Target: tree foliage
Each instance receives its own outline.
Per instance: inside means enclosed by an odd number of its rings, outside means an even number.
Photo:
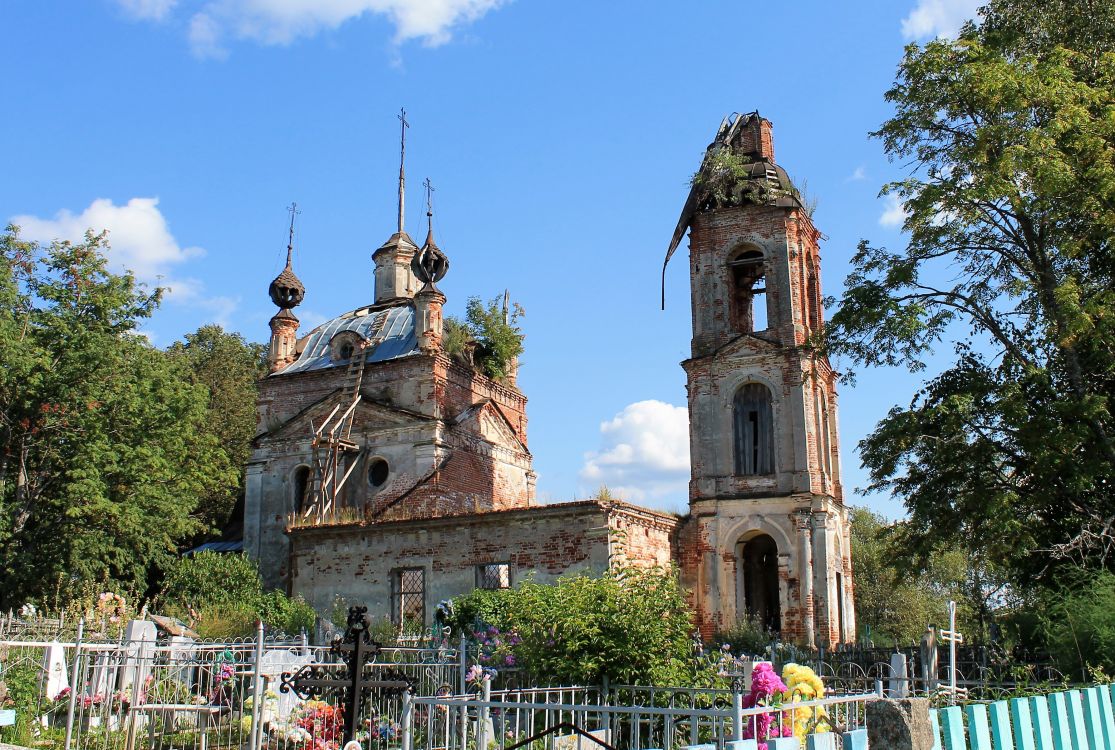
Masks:
[[[104,235],[88,233],[81,244],[58,241],[46,246],[22,240],[13,226],[0,237],[0,517],[0,607],[18,606],[27,601],[56,604],[100,586],[142,593],[150,574],[172,561],[178,541],[200,528],[192,514],[200,499],[235,487],[237,473],[207,427],[206,390],[187,381],[177,366],[135,331],[157,306],[162,292],[141,289],[130,274],[116,275],[106,270]]]
[[[183,366],[191,382],[204,386],[208,394],[207,431],[214,436],[234,467],[243,467],[250,455],[250,442],[256,433],[258,381],[267,374],[266,346],[248,342],[239,334],[226,332],[219,325],[205,325],[165,350],[171,360]],[[242,477],[231,493],[225,488],[211,496],[203,498],[195,515],[210,529],[218,527],[227,520],[237,495],[242,489]]]
[[[1099,571],[1090,575],[1079,576],[1044,594],[1038,602],[1042,634],[1045,645],[1065,673],[1072,676],[1085,675],[1089,669],[1101,669],[1108,675],[1115,674],[1115,575],[1107,571]]]
[[[1115,566],[1115,501],[1112,484],[1115,461],[1115,314],[1115,53],[1115,9],[1111,2],[1090,2],[1092,14],[1065,0],[993,0],[985,10],[983,26],[967,25],[958,38],[908,46],[887,99],[895,112],[876,133],[890,157],[910,166],[909,176],[883,188],[904,202],[909,245],[897,252],[862,242],[827,334],[829,349],[862,365],[905,365],[916,372],[943,342],[956,341],[954,360],[904,407],[895,407],[860,446],[874,488],[903,498],[911,517],[901,530],[902,548],[925,563],[940,548],[955,544],[1010,563],[1020,577],[1045,571],[1034,551],[1050,550],[1087,565]]]
[[[168,571],[158,598],[159,605],[166,610],[191,622],[201,636],[208,638],[237,638],[253,636],[257,620],[261,620],[269,629],[293,636],[304,630],[311,631],[315,620],[315,611],[301,598],[290,598],[280,591],[264,592],[257,563],[243,554],[225,554],[204,551],[179,559]]]
[[[501,634],[514,665],[526,669],[540,684],[598,685],[605,676],[616,684],[684,685],[693,683],[692,616],[674,570],[626,568],[594,578],[583,575],[563,577],[551,586],[528,579],[512,589],[492,591],[478,590],[455,601],[454,630],[471,635],[491,627]]]
[[[905,524],[893,523],[865,508],[852,508],[850,515],[855,593],[856,620],[861,633],[878,644],[891,643],[906,645],[918,642],[928,625],[944,627],[948,624],[947,604],[950,599],[957,602],[959,628],[971,642],[987,642],[996,612],[1014,603],[1003,566],[965,547],[954,546],[937,550],[919,567],[911,565],[902,553]]]

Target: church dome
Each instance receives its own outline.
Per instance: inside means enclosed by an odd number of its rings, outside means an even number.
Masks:
[[[305,287],[294,273],[288,256],[287,264],[277,277],[270,283],[268,293],[274,304],[283,309],[289,309],[297,306],[303,301],[305,294]]]
[[[321,370],[348,364],[348,358],[343,358],[338,347],[330,345],[341,332],[350,332],[367,341],[364,351],[367,363],[381,362],[420,353],[416,332],[414,308],[410,301],[390,306],[369,306],[345,313],[326,322],[314,329],[306,336],[298,360],[275,375]]]

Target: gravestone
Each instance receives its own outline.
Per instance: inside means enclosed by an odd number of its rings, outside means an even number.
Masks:
[[[938,688],[938,655],[936,629],[932,626],[928,626],[926,631],[921,640],[920,651],[922,670],[922,675],[927,691],[931,693]]]
[[[42,694],[46,700],[53,700],[56,695],[69,685],[67,677],[67,669],[64,649],[61,643],[54,641],[45,648],[42,666],[43,673],[42,682]]]
[[[279,693],[277,689],[282,673],[296,673],[301,667],[313,663],[313,657],[309,655],[297,654],[287,650],[270,650],[264,652],[260,662],[260,673],[267,678],[266,684],[267,689],[278,693],[278,699],[273,708],[275,717],[281,720],[287,720],[293,711],[302,701],[293,691]],[[262,717],[261,723],[267,722],[267,717]],[[267,707],[266,701],[264,705],[265,711]]]
[[[742,692],[745,694],[750,693],[752,680],[752,672],[758,665],[763,664],[770,666],[773,670],[772,662],[765,660],[755,660],[741,659],[739,663],[743,684]]]
[[[67,672],[64,650],[63,646],[57,641],[53,641],[45,648],[42,665],[42,675],[40,685],[44,708],[50,709],[50,703],[63,689],[68,687]],[[42,726],[49,726],[50,718],[45,714],[41,719]]]
[[[907,660],[905,654],[899,652],[891,655],[890,664],[890,677],[888,688],[890,697],[897,699],[907,698],[909,691],[909,683],[907,679]]]
[[[587,737],[575,733],[564,735],[554,735],[553,750],[599,750],[602,746]],[[609,745],[611,744],[610,731],[605,729],[585,731],[587,735]],[[488,737],[494,737],[494,734],[489,734]]]
[[[932,750],[934,744],[929,712],[929,704],[927,699],[917,698],[908,698],[901,700],[876,700],[866,703],[866,727],[868,731],[868,747],[873,748],[886,748],[886,750]]]
[[[130,696],[135,686],[142,686],[151,670],[154,658],[154,649],[157,632],[155,623],[143,620],[133,620],[128,623],[125,633],[124,659],[119,689],[126,691]]]
[[[109,651],[102,651],[92,656],[93,662],[88,690],[90,695],[111,695],[118,688],[118,678],[120,667],[119,656]]]
[[[171,679],[177,680],[193,690],[197,666],[194,659],[197,651],[195,639],[183,636],[171,636],[168,642],[167,658],[169,668],[168,673]]]

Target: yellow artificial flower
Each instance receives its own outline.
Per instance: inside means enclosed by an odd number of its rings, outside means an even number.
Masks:
[[[789,690],[790,702],[804,702],[818,700],[824,698],[824,688],[822,682],[812,669],[807,666],[790,663],[785,666],[782,677]],[[822,707],[811,708],[801,707],[794,710],[793,722],[795,735],[804,746],[807,733],[830,731],[827,711]]]

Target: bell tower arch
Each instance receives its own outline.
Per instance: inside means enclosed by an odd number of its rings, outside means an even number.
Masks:
[[[687,374],[691,442],[690,521],[683,572],[696,601],[703,632],[731,626],[739,618],[752,617],[787,640],[827,646],[855,639],[852,575],[848,544],[848,514],[843,502],[836,424],[836,377],[826,357],[810,346],[810,337],[822,326],[818,232],[787,172],[774,161],[772,124],[757,113],[726,118],[697,172],[667,255],[667,263],[688,230],[693,333],[690,358],[681,363]]]

